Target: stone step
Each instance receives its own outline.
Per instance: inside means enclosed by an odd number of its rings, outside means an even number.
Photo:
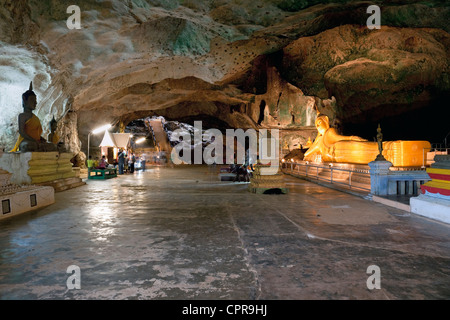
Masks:
[[[80,182],[71,184],[60,186],[56,188],[55,187],[55,192],[59,192],[64,191],[66,190],[75,188],[86,184],[86,183],[82,181]]]
[[[70,177],[72,178],[59,179],[39,184],[40,185],[53,187],[55,190],[55,192],[58,192],[78,187],[87,184],[80,178],[74,177]]]

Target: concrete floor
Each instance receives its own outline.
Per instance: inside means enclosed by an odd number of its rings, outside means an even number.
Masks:
[[[304,299],[450,299],[450,226],[377,203],[285,175],[291,193],[284,195],[260,195],[249,193],[245,183],[220,182],[215,172],[206,167],[173,168],[152,167],[147,170],[105,181],[91,180],[84,186],[56,194],[56,203],[44,209],[0,222],[0,299],[270,299],[281,300]],[[371,265],[379,266],[381,273],[381,289],[368,290],[366,282],[369,276],[366,269]],[[71,265],[78,265],[81,271],[81,289],[67,289],[66,282],[70,275],[66,270]]]

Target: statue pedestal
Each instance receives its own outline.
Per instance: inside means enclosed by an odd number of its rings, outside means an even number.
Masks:
[[[369,173],[370,171],[371,187],[371,193],[374,195],[388,195],[389,191],[388,188],[389,186],[388,181],[389,169],[393,164],[388,161],[373,161],[368,164],[370,168]]]
[[[431,164],[431,168],[427,168],[427,172],[431,179],[431,180],[422,185],[421,188],[422,194],[417,197],[410,199],[411,212],[450,224],[450,155],[436,155],[434,159],[435,163]]]
[[[1,205],[0,214],[0,220],[38,209],[54,203],[54,188],[47,186],[20,186],[10,183],[11,174],[4,170],[0,169],[0,201]]]
[[[15,152],[13,153],[3,153],[0,158],[0,169],[5,170],[11,174],[11,183],[19,185],[46,185],[50,186],[61,185],[66,185],[61,190],[69,189],[67,186],[76,186],[84,184],[80,178],[76,177],[76,173],[73,169],[70,160],[72,157],[72,153],[44,152]],[[55,188],[56,191],[60,191],[59,189]]]
[[[450,224],[450,196],[448,200],[440,198],[422,194],[417,197],[411,198],[410,203],[411,212],[413,213],[446,223]]]
[[[269,175],[269,174],[265,175],[261,174],[261,169],[264,168],[270,169],[270,166],[266,166],[259,164],[254,165],[254,170],[252,178],[250,180],[249,191],[253,193],[257,193],[261,194],[268,193],[266,194],[273,193],[279,193],[285,194],[289,191],[284,181],[284,176],[278,168],[278,172]]]

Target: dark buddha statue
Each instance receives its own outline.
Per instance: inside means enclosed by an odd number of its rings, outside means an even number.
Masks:
[[[33,113],[37,105],[36,95],[33,90],[31,81],[30,87],[22,96],[22,100],[23,112],[19,114],[18,118],[19,130],[19,137],[14,147],[11,152],[21,151],[19,152],[37,152],[56,151],[58,150],[56,145],[50,142],[48,142],[41,136],[43,131],[39,118],[35,115]]]
[[[57,126],[58,123],[54,117],[53,117],[49,124],[50,130],[50,132],[47,138],[47,141],[54,144],[58,144],[59,140],[59,137],[56,132]]]
[[[61,140],[60,137],[56,132],[58,124],[58,121],[53,117],[49,124],[50,130],[50,132],[47,138],[47,140],[48,142],[56,145],[59,152],[66,152],[66,149],[64,144]]]

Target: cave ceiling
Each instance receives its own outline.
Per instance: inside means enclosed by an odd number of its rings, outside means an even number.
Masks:
[[[241,0],[135,0],[70,1],[81,9],[81,29],[68,29],[67,1],[55,0],[0,0],[0,105],[5,111],[0,122],[3,128],[0,144],[11,146],[17,129],[14,121],[21,110],[20,96],[32,79],[38,96],[38,114],[44,123],[55,116],[66,124],[76,118],[76,131],[82,141],[88,132],[103,122],[118,123],[159,114],[170,119],[216,119],[233,127],[258,127],[262,100],[270,108],[289,106],[284,113],[267,122],[267,126],[285,125],[295,117],[299,127],[312,124],[301,119],[309,113],[302,109],[313,106],[326,113],[338,123],[361,123],[380,120],[384,116],[397,116],[411,109],[420,108],[449,95],[450,5],[448,1],[314,1],[276,0],[247,1]],[[381,30],[366,28],[367,7],[374,2],[381,8]]]

